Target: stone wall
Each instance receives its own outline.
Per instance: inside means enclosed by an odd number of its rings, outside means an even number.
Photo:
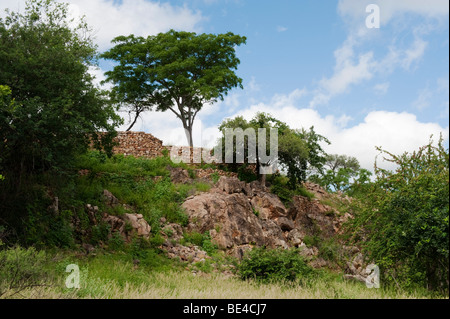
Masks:
[[[158,157],[163,155],[162,151],[165,149],[162,141],[155,137],[151,134],[143,132],[118,132],[118,136],[113,140],[119,144],[113,148],[113,153],[118,154],[122,154],[126,156],[129,156],[153,158]]]

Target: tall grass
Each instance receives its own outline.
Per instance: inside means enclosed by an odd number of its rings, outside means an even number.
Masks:
[[[127,254],[100,254],[96,256],[79,258],[73,255],[64,257],[48,254],[49,258],[45,269],[47,273],[52,273],[54,280],[46,285],[24,289],[20,294],[15,294],[11,298],[82,298],[107,299],[111,298],[138,299],[394,299],[427,298],[434,297],[423,291],[414,291],[410,292],[400,291],[391,288],[369,289],[362,283],[345,281],[340,274],[325,273],[311,281],[306,285],[276,282],[272,283],[263,283],[250,280],[243,281],[236,277],[213,271],[209,273],[193,273],[176,264],[166,262],[162,260],[153,264],[142,264],[136,265]],[[80,289],[67,289],[64,284],[67,274],[65,270],[66,266],[72,263],[79,265],[80,271]],[[4,296],[11,296],[7,292]]]

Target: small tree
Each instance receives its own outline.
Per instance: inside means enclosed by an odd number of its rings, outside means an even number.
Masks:
[[[244,164],[252,163],[256,163],[258,177],[262,184],[265,184],[265,175],[260,173],[260,166],[266,166],[271,164],[262,160],[262,150],[259,149],[259,144],[251,145],[247,136],[245,136],[244,144],[242,148],[236,148],[237,140],[233,140],[233,146],[232,150],[226,150],[226,129],[242,129],[243,131],[250,129],[255,132],[256,142],[260,139],[258,129],[265,128],[267,136],[260,138],[266,142],[266,152],[271,146],[270,129],[276,129],[278,133],[278,156],[276,159],[281,169],[286,171],[289,181],[289,187],[295,189],[297,185],[306,180],[307,172],[313,165],[319,170],[323,161],[324,153],[318,142],[322,140],[328,141],[325,138],[315,133],[313,128],[308,131],[291,129],[287,124],[276,119],[270,115],[265,113],[257,113],[252,120],[246,121],[243,117],[239,116],[233,119],[227,119],[219,126],[219,130],[222,132],[221,143],[223,151],[233,151],[233,157],[240,156],[245,159]],[[248,151],[253,148],[257,149],[255,153]],[[240,150],[243,150],[244,154],[238,154]],[[240,164],[231,164],[236,168]]]
[[[181,120],[189,145],[193,147],[192,131],[195,118],[204,105],[215,102],[219,99],[223,99],[229,90],[236,87],[242,87],[242,80],[234,72],[240,62],[235,53],[235,47],[245,43],[246,38],[232,33],[214,35],[210,34],[200,34],[170,30],[169,32],[147,37],[123,36],[118,37],[113,40],[115,46],[100,57],[118,62],[112,71],[106,72],[107,81],[115,84],[111,96],[114,101],[127,107],[135,116],[128,130],[132,128],[140,114],[155,107],[157,111],[171,111]]]

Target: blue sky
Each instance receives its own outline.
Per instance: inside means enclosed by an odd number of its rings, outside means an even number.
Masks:
[[[240,115],[250,119],[258,111],[268,112],[295,128],[315,126],[317,132],[329,138],[333,144],[326,147],[329,153],[345,154],[357,157],[363,167],[371,169],[377,154],[374,146],[381,146],[396,154],[414,150],[427,143],[431,134],[437,136],[442,132],[448,147],[449,125],[449,0],[335,0],[320,1],[306,0],[171,0],[167,1],[139,0],[67,0],[73,16],[85,15],[89,24],[94,28],[100,51],[108,50],[112,37],[131,33],[144,36],[173,29],[208,33],[224,33],[230,31],[247,37],[247,44],[236,49],[241,62],[237,73],[243,80],[244,90],[233,89],[223,102],[205,106],[197,117],[194,139],[196,145],[212,146],[218,135],[217,127],[224,118]],[[148,112],[133,129],[154,134],[167,144],[186,145],[185,136],[180,124],[173,114]],[[366,25],[366,6],[375,3],[380,9],[380,29],[368,29]],[[14,10],[23,8],[22,0],[1,0],[0,9],[8,7]],[[100,62],[100,68],[92,71],[100,82],[104,77],[103,72],[110,68],[110,63]]]

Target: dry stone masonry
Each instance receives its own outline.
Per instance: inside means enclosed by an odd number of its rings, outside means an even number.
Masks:
[[[143,132],[126,132],[118,132],[118,136],[113,140],[119,144],[113,148],[113,153],[118,154],[122,154],[126,156],[129,156],[153,158],[164,155],[162,152],[165,148],[162,141],[150,134]]]

